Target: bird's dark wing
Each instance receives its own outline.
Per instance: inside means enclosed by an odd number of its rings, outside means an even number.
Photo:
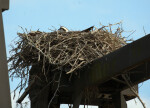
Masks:
[[[86,29],[81,31],[82,32],[88,32],[92,30],[93,30],[94,26],[92,26]]]

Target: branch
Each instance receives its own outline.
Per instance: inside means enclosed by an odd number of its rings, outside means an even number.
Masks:
[[[48,107],[49,108],[50,108],[50,106],[58,90],[60,86],[61,77],[62,73],[62,71],[61,71],[59,76],[57,89],[55,91],[53,96],[49,102]]]
[[[124,76],[126,75],[122,75],[122,76],[126,83],[129,87],[132,92],[136,95],[143,106],[143,108],[147,108],[146,107],[144,103],[138,94],[137,91],[134,90],[134,89],[129,83],[126,77]]]
[[[30,87],[31,89],[35,81],[35,78],[31,83],[25,90],[24,92],[21,96],[17,101],[17,103],[21,103],[28,94],[30,89]]]

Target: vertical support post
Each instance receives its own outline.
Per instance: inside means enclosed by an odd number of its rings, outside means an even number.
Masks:
[[[49,86],[44,85],[42,82],[43,80],[44,82],[44,79],[38,80],[40,79],[34,79],[33,75],[34,76],[36,76],[40,77],[39,74],[42,70],[41,66],[37,65],[32,65],[32,67],[29,73],[29,87],[31,84],[32,80],[35,80],[34,85],[33,85],[31,89],[30,87],[29,94],[29,95],[31,103],[31,108],[48,108],[48,99],[49,93],[50,89],[49,91]]]
[[[81,92],[77,94],[77,93],[74,94],[73,103],[73,108],[79,108],[82,97],[82,93]]]
[[[102,108],[99,104],[98,108]]]
[[[112,96],[112,98],[115,108],[127,108],[126,100],[125,99],[122,93],[120,92],[116,92],[118,93],[114,93]]]
[[[74,88],[75,86],[72,97],[73,101],[73,108],[79,108],[82,97],[83,93],[82,94],[83,89],[83,85],[81,83],[79,79],[77,79],[77,81],[73,84],[75,85]]]
[[[10,92],[9,84],[8,71],[6,56],[5,42],[4,33],[3,26],[2,13],[3,7],[2,9],[3,2],[1,2],[5,0],[0,0],[0,108],[11,108]]]

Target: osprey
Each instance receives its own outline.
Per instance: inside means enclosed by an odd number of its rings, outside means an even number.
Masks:
[[[66,27],[62,26],[57,30],[60,32],[68,32],[69,31]]]
[[[94,26],[92,26],[84,30],[81,31],[83,32],[89,32],[93,30]]]

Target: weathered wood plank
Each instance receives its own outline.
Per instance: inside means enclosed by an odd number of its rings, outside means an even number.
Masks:
[[[1,11],[2,7],[2,1],[0,0],[0,108],[11,108],[10,93],[9,83],[8,74],[7,62],[6,57],[5,41],[4,34],[3,26],[2,13],[2,9]]]
[[[1,4],[0,9],[2,9],[2,11],[10,9],[9,8],[9,0],[0,0],[0,6]]]
[[[79,84],[83,87],[95,84],[101,84],[120,74],[122,74],[134,67],[146,61],[149,61],[150,59],[150,50],[148,50],[150,47],[150,35],[148,35],[142,38],[115,51],[101,58],[94,61],[90,64],[86,65],[82,70],[85,70],[81,72],[80,79],[78,79],[81,83]]]

